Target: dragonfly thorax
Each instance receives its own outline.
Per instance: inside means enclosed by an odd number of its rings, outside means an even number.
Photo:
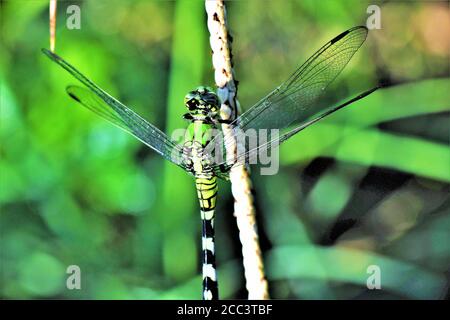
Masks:
[[[219,115],[218,113],[219,109],[219,101],[218,97],[214,91],[207,87],[201,86],[190,92],[185,96],[184,101],[185,105],[188,110],[188,113],[184,115],[184,119],[195,120],[208,120],[212,121],[217,119]]]

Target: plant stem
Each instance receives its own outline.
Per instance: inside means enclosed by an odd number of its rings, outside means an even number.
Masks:
[[[50,0],[49,7],[49,22],[50,42],[50,51],[54,52],[55,48],[55,36],[56,24],[57,0]]]
[[[245,166],[236,166],[231,169],[230,176],[232,187],[232,193],[235,200],[234,213],[239,231],[239,235],[242,246],[243,262],[247,289],[249,299],[269,299],[267,280],[265,278],[263,261],[258,238],[252,192],[252,186],[249,174]],[[237,83],[234,77],[231,49],[231,39],[227,27],[225,3],[221,0],[205,0],[205,6],[208,17],[208,27],[210,34],[210,43],[212,50],[212,59],[215,72],[215,81],[218,88],[218,94],[221,100],[221,118],[225,120],[233,120],[237,117],[239,110],[239,103],[237,99]],[[236,157],[236,144],[229,143],[226,152],[227,160]],[[231,129],[229,125],[223,123],[222,128],[225,136]]]

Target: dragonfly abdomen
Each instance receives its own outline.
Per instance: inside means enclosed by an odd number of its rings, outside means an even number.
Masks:
[[[214,176],[211,178],[196,178],[196,182],[197,194],[199,199],[200,205],[202,224],[202,264],[203,286],[203,299],[208,300],[218,300],[218,290],[215,257],[214,220],[217,193],[218,189],[217,184],[217,180]]]
[[[185,156],[190,168],[195,178],[197,194],[199,200],[202,224],[202,265],[203,287],[203,300],[218,300],[218,289],[215,256],[214,221],[216,201],[218,189],[217,184],[217,180],[211,167],[203,158],[204,149],[211,140],[211,130],[215,126],[206,120],[202,114],[191,114],[192,120],[186,131],[184,147],[187,151]]]

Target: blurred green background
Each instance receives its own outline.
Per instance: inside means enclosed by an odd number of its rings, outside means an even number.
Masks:
[[[281,147],[281,171],[274,176],[253,175],[260,236],[272,298],[317,299],[441,299],[447,296],[450,255],[449,183],[450,179],[449,128],[449,44],[450,34],[448,2],[380,2],[382,30],[374,30],[329,93],[336,100],[352,96],[382,81],[389,86],[297,135]],[[43,55],[39,48],[48,47],[48,1],[2,1],[1,6],[1,38],[0,75],[1,84],[0,291],[1,298],[112,299],[200,299],[201,291],[199,255],[200,221],[193,179],[125,133],[82,108],[66,95],[64,87],[77,82]],[[214,85],[204,1],[58,1],[56,52],[117,98],[166,132],[186,124],[182,121],[184,94],[199,85]],[[290,0],[278,1],[239,1],[227,2],[229,25],[234,39],[233,52],[241,106],[245,110],[280,83],[324,43],[351,26],[365,24],[367,7],[375,1]],[[239,243],[229,183],[220,183],[216,236],[221,298],[246,298]],[[81,30],[66,29],[67,7],[74,4],[81,7]],[[66,289],[67,266],[78,265],[81,269],[81,290]],[[366,283],[369,265],[380,266],[382,290],[367,290]]]

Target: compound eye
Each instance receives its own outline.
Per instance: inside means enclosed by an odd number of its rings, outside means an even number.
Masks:
[[[186,104],[189,110],[195,110],[197,107],[197,101],[194,99],[192,99],[188,101],[187,102]]]
[[[207,99],[208,103],[212,106],[216,106],[219,105],[219,101],[217,96],[214,94],[210,94],[212,95],[209,95]]]

